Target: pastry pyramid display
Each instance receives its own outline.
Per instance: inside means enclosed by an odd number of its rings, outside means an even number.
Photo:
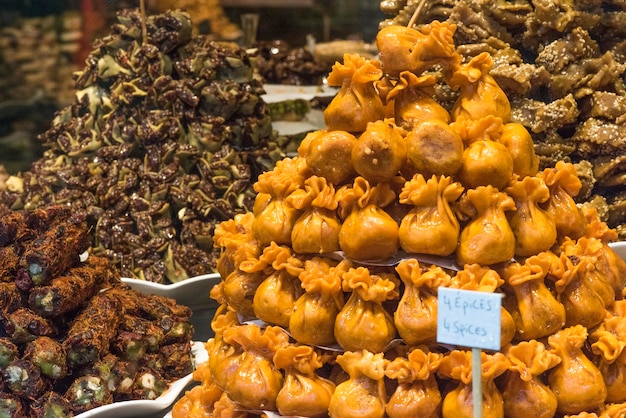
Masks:
[[[199,383],[174,405],[173,417],[273,416],[340,417],[473,417],[472,354],[468,347],[437,344],[437,291],[441,287],[502,294],[500,351],[482,351],[482,413],[483,417],[623,416],[626,412],[626,303],[623,299],[626,265],[607,244],[618,237],[599,217],[596,209],[573,202],[582,185],[572,164],[562,161],[540,171],[529,131],[512,119],[509,99],[490,74],[494,58],[486,52],[464,62],[453,43],[455,24],[436,21],[417,29],[400,26],[383,27],[377,36],[379,60],[348,54],[333,66],[327,82],[341,89],[325,111],[326,128],[306,135],[295,157],[279,161],[274,169],[260,175],[254,187],[257,194],[253,210],[218,225],[213,242],[223,250],[216,266],[223,280],[210,291],[220,305],[211,324],[216,335],[205,344],[210,358],[194,372]],[[459,94],[449,109],[435,99],[434,92],[442,83]]]
[[[437,0],[414,0],[390,1],[382,0],[379,7],[386,17],[379,26],[407,25],[414,13],[419,9],[418,25],[434,20],[445,20],[458,25],[454,37],[458,52],[467,60],[487,50],[493,57],[494,65],[490,73],[509,97],[514,119],[525,126],[533,138],[541,168],[553,167],[556,162],[562,160],[574,163],[583,185],[581,191],[574,197],[577,203],[590,202],[597,207],[602,219],[617,232],[621,240],[626,240],[626,138],[624,126],[626,111],[626,90],[623,85],[626,68],[626,25],[626,3],[617,1],[523,0],[507,1]],[[444,87],[435,93],[439,101],[448,102],[455,100],[455,93]]]
[[[219,251],[213,249],[212,234],[217,223],[252,209],[255,194],[252,186],[258,174],[274,166],[274,162],[284,155],[272,129],[269,108],[260,98],[264,91],[246,51],[236,45],[215,42],[203,35],[193,36],[190,15],[178,10],[147,17],[147,38],[142,37],[142,19],[138,10],[120,10],[110,33],[95,41],[83,69],[75,74],[76,95],[73,103],[58,112],[49,129],[40,135],[45,151],[43,157],[32,164],[31,169],[8,180],[8,190],[0,193],[0,215],[19,209],[30,210],[52,204],[71,204],[75,211],[84,213],[89,224],[92,253],[110,259],[121,271],[122,276],[167,284],[214,272]]]

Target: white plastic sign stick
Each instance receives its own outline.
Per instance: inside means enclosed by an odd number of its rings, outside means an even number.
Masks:
[[[502,294],[438,287],[437,342],[463,346],[472,348],[472,378],[473,410],[475,418],[482,418],[482,372],[481,349],[500,350],[501,318],[501,306]]]

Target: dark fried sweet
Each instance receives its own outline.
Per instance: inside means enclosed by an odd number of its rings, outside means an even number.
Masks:
[[[110,343],[116,334],[120,320],[123,314],[123,307],[121,301],[109,291],[98,293],[91,299],[83,310],[77,315],[72,324],[63,343],[63,347],[66,351],[68,364],[72,367],[94,362],[100,358],[108,351]]]
[[[24,290],[28,290],[33,286],[39,286],[49,283],[51,279],[63,273],[69,268],[78,264],[80,255],[89,247],[88,227],[86,223],[69,218],[66,222],[59,223],[47,230],[45,234],[32,240],[22,255],[19,265],[20,269],[17,282],[19,287]]]
[[[137,365],[127,361],[120,360],[116,355],[109,353],[87,370],[84,374],[97,376],[105,381],[107,386],[111,391],[115,400],[121,399],[131,392],[133,387],[138,368]]]
[[[127,331],[135,333],[145,344],[146,352],[156,352],[165,338],[164,331],[155,322],[133,315],[127,313],[123,317],[119,327],[121,331]]]
[[[118,355],[123,360],[136,363],[144,356],[147,350],[145,341],[142,335],[139,334],[132,331],[120,330],[111,343],[111,350]]]
[[[56,337],[58,333],[56,326],[49,320],[44,318],[27,308],[20,308],[5,317],[5,330],[13,342],[17,344],[25,343],[33,340],[40,336]]]
[[[153,294],[142,294],[131,289],[127,286],[118,286],[108,291],[119,298],[127,312],[137,316],[141,316],[153,319],[160,319],[166,317],[173,317],[185,320],[189,319],[192,313],[189,307],[177,303],[175,299]]]
[[[49,285],[33,287],[29,294],[29,307],[44,316],[59,316],[76,308],[84,303],[98,291],[107,280],[109,272],[102,266],[96,267],[98,262],[90,263],[92,262],[69,269],[64,275],[55,277],[50,281]],[[89,259],[98,258],[89,256]]]
[[[4,247],[14,242],[17,236],[22,235],[28,228],[22,212],[12,212],[0,218],[0,246]]]
[[[0,282],[9,282],[14,280],[17,268],[19,257],[16,251],[14,246],[10,245],[4,247],[0,247]]]
[[[128,396],[129,399],[148,399],[153,400],[159,397],[166,390],[168,385],[166,380],[158,373],[149,369],[141,369],[137,374],[133,388],[133,389]]]
[[[6,317],[8,314],[13,312],[23,305],[23,299],[22,294],[14,282],[0,282],[0,312]]]
[[[0,338],[0,370],[3,370],[9,364],[14,360],[19,357],[19,353],[18,348],[10,339],[6,338]]]
[[[47,386],[46,382],[41,375],[39,368],[29,360],[23,359],[16,359],[9,364],[4,370],[2,375],[4,383],[10,392],[22,398],[32,400],[36,399],[43,393]]]
[[[59,393],[53,391],[49,391],[45,393],[31,404],[31,411],[35,418],[70,418],[74,415],[67,400]]]
[[[27,410],[22,399],[12,394],[2,391],[0,394],[0,416],[10,418],[23,418],[28,416]]]
[[[171,376],[176,378],[180,378],[188,374],[193,372],[193,360],[191,354],[190,342],[188,341],[184,343],[175,343],[161,347],[160,351],[163,361],[163,370],[165,376]]]
[[[70,407],[74,413],[78,414],[94,408],[109,404],[113,402],[113,397],[104,380],[99,377],[90,375],[87,375],[76,378],[65,393],[65,399],[70,403]]]
[[[31,361],[34,365],[38,367],[42,374],[53,379],[59,379],[65,377],[68,371],[66,360],[66,355],[61,343],[51,338],[45,336],[41,336],[27,344],[24,350],[23,358]]]

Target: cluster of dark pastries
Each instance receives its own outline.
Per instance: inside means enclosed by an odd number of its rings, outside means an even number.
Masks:
[[[272,129],[268,106],[259,98],[264,92],[247,53],[236,45],[215,42],[204,36],[193,36],[190,16],[180,11],[170,11],[147,18],[147,37],[143,40],[140,13],[135,10],[123,10],[107,35],[95,41],[83,69],[75,74],[76,95],[73,104],[59,111],[48,130],[39,135],[45,149],[43,157],[33,163],[30,170],[19,175],[16,186],[0,195],[0,214],[23,208],[29,210],[47,204],[70,204],[76,212],[84,213],[89,224],[92,253],[107,258],[120,268],[123,276],[163,283],[169,283],[212,272],[217,257],[210,240],[215,224],[251,209],[254,197],[252,185],[259,173],[271,167],[283,154]]]
[[[88,255],[89,228],[83,217],[64,204],[27,211],[16,211],[0,219],[0,415],[11,417],[68,417],[117,401],[136,399],[155,399],[167,389],[169,383],[192,372],[191,339],[193,328],[189,321],[192,312],[172,299],[153,295],[142,295],[121,282],[118,271],[112,267],[106,258]]]

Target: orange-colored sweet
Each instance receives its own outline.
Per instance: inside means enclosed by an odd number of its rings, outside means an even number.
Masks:
[[[456,174],[463,167],[464,145],[462,139],[458,133],[447,123],[439,119],[429,119],[421,122],[412,128],[407,134],[405,138],[407,146],[407,160],[413,170],[428,177],[432,175],[442,175],[451,176]]]
[[[387,395],[384,380],[385,367],[386,361],[381,353],[374,353],[364,350],[354,352],[347,351],[337,357],[336,362],[348,373],[348,379],[338,384],[331,398],[328,411],[331,418],[350,418],[359,417],[376,418],[384,416]]]
[[[343,220],[339,236],[339,243],[342,250],[349,259],[358,260],[374,260],[387,259],[396,253],[399,247],[399,240],[398,236],[399,226],[391,216],[382,209],[395,199],[395,194],[388,183],[381,183],[371,187],[369,182],[362,177],[357,177],[352,185],[347,185],[341,188],[337,193],[339,204],[340,216]]]
[[[351,162],[352,151],[357,142],[356,138],[348,132],[340,130],[333,130],[329,131],[317,131],[317,133],[310,141],[306,147],[303,142],[300,148],[303,156],[305,158],[307,167],[316,175],[326,178],[332,185],[339,185],[351,175],[355,172]],[[339,160],[343,164],[336,164]]]
[[[342,287],[342,275],[352,266],[351,262],[345,260],[339,263],[319,257],[315,257],[305,262],[304,271],[300,273],[299,278],[305,293],[299,297],[295,304],[293,312],[290,317],[289,330],[294,339],[300,343],[324,347],[333,346],[336,342],[334,331],[335,321],[338,314],[345,302]]]
[[[390,361],[385,370],[385,375],[389,378],[397,381],[398,385],[390,396],[385,408],[385,412],[389,418],[403,418],[414,417],[435,418],[440,416],[442,397],[435,377],[435,373],[443,357],[441,353],[430,352],[425,346],[413,348],[405,357],[399,356]]]
[[[335,197],[335,187],[323,177],[311,176],[304,183],[304,188],[295,191],[287,197],[287,202],[297,209],[303,212],[295,222],[291,232],[291,244],[294,251],[300,254],[311,254],[332,252],[340,249],[339,242],[339,234],[341,223],[336,213],[338,203]]]
[[[438,305],[437,290],[440,286],[445,287],[449,286],[451,278],[441,267],[432,266],[424,271],[417,260],[412,259],[400,263],[396,268],[400,278],[404,284],[404,290],[394,314],[394,323],[400,336],[408,345],[429,344],[436,342]]]
[[[505,297],[502,304],[510,313],[514,320],[516,331],[515,339],[518,341],[535,339],[548,336],[562,328],[565,324],[566,313],[564,307],[555,297],[544,282],[550,267],[550,258],[544,253],[528,257],[523,264],[516,262],[510,263],[503,268],[501,275],[505,282]]]
[[[576,325],[557,332],[548,338],[548,342],[553,352],[561,358],[561,362],[548,372],[548,382],[558,401],[557,412],[564,414],[577,414],[584,411],[592,411],[604,404],[607,394],[607,389],[602,375],[598,369],[585,354],[582,349],[588,334],[586,328],[581,325]]]
[[[335,384],[331,381],[318,375],[315,371],[323,365],[321,357],[312,347],[303,345],[289,345],[289,346],[278,349],[273,359],[274,364],[280,369],[284,370],[285,376],[284,382],[276,398],[276,405],[280,414],[284,416],[323,417],[327,415],[330,399],[335,390]]]
[[[394,118],[396,123],[405,130],[410,130],[419,126],[422,122],[433,119],[439,120],[448,124],[451,119],[449,112],[433,98],[436,79],[433,75],[417,75],[409,71],[402,71],[399,75],[397,82],[385,92],[384,101],[393,101],[394,109]]]
[[[512,418],[524,418],[528,417],[545,418],[552,418],[556,414],[557,406],[557,399],[554,393],[542,380],[541,375],[561,362],[559,356],[547,350],[544,344],[536,340],[523,341],[516,345],[509,345],[503,351],[510,363],[509,369],[504,376],[501,386],[503,396],[505,416]]]
[[[421,174],[417,174],[410,181],[406,182],[399,197],[400,203],[413,206],[411,210],[403,217],[400,223],[399,233],[400,247],[407,252],[448,256],[456,250],[460,232],[460,225],[450,206],[451,202],[456,201],[463,191],[461,184],[457,182],[453,182],[451,178],[443,176],[439,178],[433,175],[427,182]]]
[[[504,191],[514,199],[516,210],[510,213],[508,219],[516,240],[515,255],[523,257],[533,255],[548,250],[556,243],[557,235],[556,223],[552,215],[541,208],[541,204],[547,201],[550,197],[550,191],[541,178],[529,176],[520,179],[516,177]]]
[[[515,237],[504,212],[515,210],[515,204],[511,197],[491,186],[481,186],[475,189],[468,190],[462,203],[466,208],[466,212],[472,214],[471,220],[461,231],[457,255],[458,262],[462,265],[475,263],[486,266],[510,260],[515,254]]]
[[[452,379],[452,384],[457,383],[444,397],[442,408],[442,418],[473,418],[472,355],[472,351],[453,350],[444,356],[437,371],[438,375]],[[481,352],[482,413],[485,418],[504,417],[503,398],[494,380],[508,369],[509,364],[507,358],[500,352],[489,354]]]
[[[324,118],[327,128],[331,130],[342,130],[350,132],[363,132],[366,128],[368,123],[383,119],[385,115],[384,106],[381,99],[375,90],[374,83],[382,78],[383,74],[380,61],[374,60],[367,60],[358,55],[350,54],[344,54],[343,64],[338,62],[334,64],[330,73],[327,78],[328,85],[340,87],[339,91],[324,111]]]
[[[381,120],[368,123],[365,131],[359,136],[358,140],[352,149],[351,158],[352,165],[357,174],[363,177],[372,184],[390,181],[399,171],[405,163],[407,155],[407,149],[403,134],[403,130],[395,125],[392,121]]]
[[[339,345],[346,351],[352,351],[369,350],[377,353],[383,351],[396,335],[396,331],[393,318],[382,306],[383,302],[394,299],[397,295],[397,283],[389,278],[371,274],[364,266],[350,269],[343,274],[342,286],[345,292],[351,292],[349,297],[345,304],[337,315],[334,326],[334,334]]]

